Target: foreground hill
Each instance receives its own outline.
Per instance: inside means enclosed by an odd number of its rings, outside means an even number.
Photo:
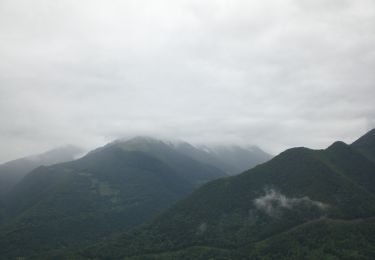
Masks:
[[[0,196],[2,196],[9,191],[28,173],[34,169],[42,165],[46,165],[45,166],[54,164],[73,160],[77,156],[82,153],[82,149],[72,146],[67,146],[55,149],[54,149],[41,154],[26,157],[8,162],[0,165]]]
[[[275,259],[281,255],[285,258],[291,257],[295,259],[306,258],[318,259],[327,258],[338,259],[344,256],[357,256],[361,259],[374,259],[374,239],[375,195],[374,191],[375,181],[375,165],[371,159],[373,155],[371,145],[375,137],[367,134],[366,141],[356,142],[351,145],[337,142],[325,150],[312,150],[305,148],[295,148],[285,151],[268,162],[258,166],[238,176],[224,178],[208,183],[160,215],[149,224],[129,234],[124,234],[117,239],[88,248],[71,255],[78,259],[253,259]],[[346,231],[350,231],[351,235],[346,235]]]
[[[6,214],[6,221],[0,231],[0,255],[6,258],[22,256],[30,256],[55,249],[68,248],[93,243],[114,233],[127,230],[145,221],[174,202],[190,193],[197,185],[219,177],[225,176],[225,173],[214,167],[194,160],[182,154],[178,154],[148,142],[134,139],[127,142],[115,142],[89,153],[80,159],[65,163],[35,169],[18,183],[5,198]]]
[[[299,259],[312,259],[316,260],[325,259],[374,259],[375,255],[375,240],[373,235],[375,231],[375,219],[371,218],[364,220],[343,220],[321,219],[311,221],[295,227],[287,231],[249,245],[239,248],[235,250],[204,246],[196,246],[168,252],[160,253],[152,253],[144,255],[123,258],[123,259],[142,260],[168,260],[213,259],[217,260],[226,259],[234,259],[238,260],[251,259],[265,259],[269,260],[278,259],[282,260]],[[86,259],[74,254],[73,259]]]
[[[351,220],[341,220],[321,219],[303,224],[283,233],[277,235],[260,242],[255,243],[252,247],[241,249],[239,255],[243,260],[247,257],[254,259],[348,259],[375,259],[375,239],[374,235],[375,229],[375,218]]]

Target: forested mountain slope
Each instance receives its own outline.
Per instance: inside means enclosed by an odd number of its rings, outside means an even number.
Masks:
[[[90,244],[116,233],[127,230],[147,220],[160,211],[179,199],[185,196],[202,183],[225,175],[225,173],[214,167],[192,159],[185,155],[176,153],[162,146],[146,143],[142,140],[131,140],[127,142],[115,142],[93,151],[80,159],[65,163],[39,167],[26,176],[5,198],[5,222],[0,231],[0,255],[5,257],[28,256],[57,249],[67,248]]]
[[[224,178],[208,183],[157,217],[154,221],[132,233],[126,234],[109,242],[99,244],[74,253],[74,257],[106,259],[196,259],[251,259],[273,259],[281,254],[299,259],[309,257],[313,259],[331,258],[340,259],[344,256],[357,256],[361,259],[374,259],[374,236],[375,198],[374,185],[375,165],[371,159],[374,154],[371,144],[375,139],[372,130],[360,146],[358,141],[349,146],[339,141],[325,150],[312,150],[305,148],[294,148],[284,152],[267,162],[237,176]],[[344,235],[350,231],[351,235]]]

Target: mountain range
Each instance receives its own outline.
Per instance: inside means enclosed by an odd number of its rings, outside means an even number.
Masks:
[[[65,251],[62,256],[77,259],[374,259],[375,255],[375,164],[375,130],[372,130],[350,145],[340,142],[336,142],[324,150],[313,150],[306,148],[293,148],[283,152],[266,163],[257,166],[237,176],[220,178],[204,185],[160,214],[150,222],[130,232],[124,233],[114,238],[74,252]],[[59,256],[45,255],[45,258]]]
[[[256,166],[239,174],[238,170],[245,167],[246,155],[257,150],[234,147],[221,148],[196,146],[181,142],[169,142],[146,137],[139,137],[128,140],[117,140],[93,151],[79,159],[47,166],[40,166],[24,176],[15,186],[4,195],[0,205],[0,214],[2,221],[0,228],[0,259],[224,259],[375,259],[375,128],[364,135],[350,145],[337,141],[325,149],[315,150],[302,147],[288,149],[266,162],[257,161]]]
[[[6,259],[18,257],[37,257],[40,253],[59,251],[89,245],[112,236],[129,230],[143,223],[205,183],[220,178],[228,176],[228,171],[221,170],[222,165],[231,166],[229,162],[215,164],[203,157],[198,159],[192,155],[204,155],[216,162],[222,161],[208,152],[187,143],[174,143],[147,137],[137,137],[129,140],[117,140],[90,152],[81,158],[67,162],[39,167],[24,175],[2,198],[2,224],[0,228],[0,255]],[[229,147],[235,153],[243,153],[241,160],[246,160],[246,155],[260,153],[258,158],[247,157],[250,164],[261,163],[268,155],[260,150],[252,151],[246,149]],[[191,147],[190,154],[180,147]],[[233,166],[230,174],[235,174]]]

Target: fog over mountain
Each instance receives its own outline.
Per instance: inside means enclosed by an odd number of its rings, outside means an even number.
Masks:
[[[272,155],[292,146],[307,146],[313,148],[324,148],[337,139],[350,143],[358,136],[375,126],[374,96],[375,66],[375,2],[371,0],[315,0],[255,1],[235,0],[231,1],[163,0],[135,0],[125,1],[71,0],[51,1],[1,0],[0,5],[0,163],[70,143],[90,149],[118,138],[142,135],[180,139],[195,144],[230,144],[257,145]]]

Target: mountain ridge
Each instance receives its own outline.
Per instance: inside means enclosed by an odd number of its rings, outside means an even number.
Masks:
[[[375,216],[375,194],[370,185],[374,186],[375,164],[354,147],[337,141],[325,150],[314,150],[303,147],[288,149],[269,161],[239,175],[215,180],[204,185],[190,195],[159,215],[150,223],[129,234],[124,234],[120,238],[79,251],[75,255],[86,258],[98,257],[100,259],[112,258],[139,259],[145,255],[150,257],[144,259],[159,259],[156,255],[163,255],[164,259],[173,259],[174,251],[185,250],[182,254],[186,259],[197,254],[187,248],[211,248],[206,255],[215,255],[220,259],[231,259],[232,253],[241,254],[242,248],[272,237],[292,229],[307,222],[327,218],[337,219],[345,221],[371,218]],[[328,240],[340,235],[340,229],[333,227],[333,231]],[[257,259],[263,257],[251,246],[250,252]],[[221,254],[216,250],[230,250],[230,254]],[[373,228],[375,223],[370,221],[363,224]],[[366,234],[364,242],[369,243],[371,237]],[[353,247],[351,253],[357,253],[358,248]],[[319,250],[323,257],[328,255]],[[332,251],[338,256],[340,252]]]
[[[272,158],[272,156],[256,146],[250,146],[244,147],[236,145],[229,145],[217,144],[213,145],[201,144],[195,145],[184,141],[178,140],[173,141],[167,140],[161,140],[148,136],[138,136],[130,139],[123,139],[117,140],[111,143],[123,144],[128,143],[130,150],[132,145],[136,147],[142,146],[145,149],[150,144],[162,145],[170,148],[176,153],[184,154],[197,161],[214,166],[229,175],[236,175],[257,165],[265,162]]]
[[[45,152],[35,155],[28,156],[17,159],[4,163],[0,165],[0,196],[2,196],[8,192],[25,176],[31,171],[39,166],[44,165],[50,165],[75,159],[78,155],[82,154],[83,150],[82,149],[72,145],[64,146],[49,150]]]
[[[0,232],[0,254],[5,255],[5,252],[10,252],[8,257],[17,257],[16,252],[29,256],[37,252],[53,250],[62,246],[72,248],[80,245],[88,245],[113,234],[130,229],[146,221],[162,210],[189,193],[202,183],[226,175],[214,167],[194,160],[187,156],[173,152],[168,147],[151,144],[150,150],[132,147],[120,142],[114,142],[96,149],[79,159],[49,166],[42,166],[32,171],[19,182],[5,198],[6,218]],[[188,171],[180,171],[179,166],[194,170],[194,174],[187,176]],[[24,245],[24,239],[31,240]]]

